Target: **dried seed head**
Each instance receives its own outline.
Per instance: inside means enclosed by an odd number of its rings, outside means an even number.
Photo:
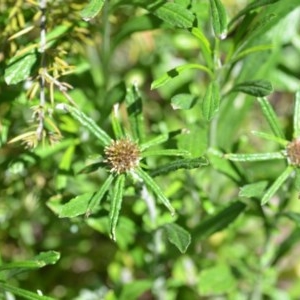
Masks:
[[[300,166],[300,138],[298,138],[292,141],[292,142],[288,144],[287,149],[287,154],[290,164],[291,164],[298,167]]]
[[[115,172],[119,174],[129,171],[136,167],[138,165],[140,158],[140,152],[138,146],[128,138],[123,138],[118,140],[113,141],[110,145],[105,148],[104,150],[106,157],[105,162],[109,163],[110,171]]]

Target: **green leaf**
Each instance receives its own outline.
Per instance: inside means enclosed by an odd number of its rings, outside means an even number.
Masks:
[[[182,65],[170,70],[165,74],[151,83],[151,89],[155,89],[164,85],[170,81],[171,80],[175,78],[183,72],[187,70],[194,69],[198,69],[203,71],[210,75],[210,77],[213,77],[213,73],[205,66],[198,64],[184,64],[186,65]]]
[[[120,117],[119,104],[115,104],[113,108],[113,111],[111,115],[111,123],[114,135],[116,140],[121,139],[123,136],[124,138],[124,132],[121,124]]]
[[[85,127],[95,136],[104,147],[108,145],[112,142],[112,140],[107,133],[100,128],[95,122],[94,120],[90,118],[81,111],[80,111],[76,108],[66,104],[61,104],[56,105],[56,108],[63,111],[68,112]]]
[[[112,48],[116,48],[125,38],[129,37],[132,33],[144,31],[153,30],[157,28],[164,28],[162,20],[151,14],[145,14],[147,15],[137,16],[133,16],[125,22],[119,30],[114,37],[111,42],[112,42]]]
[[[208,296],[228,293],[233,290],[236,284],[235,278],[234,278],[228,265],[223,264],[219,264],[210,268],[207,268],[201,271],[199,275],[199,288],[201,296]]]
[[[212,81],[209,85],[204,96],[204,98],[202,104],[202,111],[204,118],[208,121],[210,121],[218,111],[219,110],[220,102],[220,95],[219,86],[217,82],[216,81]]]
[[[169,134],[167,133],[163,133],[150,140],[145,142],[140,145],[140,150],[143,151],[148,148],[162,143],[168,140],[169,136]]]
[[[259,181],[261,182],[251,183],[253,184],[248,184],[242,187],[241,188],[239,192],[239,197],[243,197],[250,198],[255,197],[253,198],[258,198],[262,196],[268,184],[268,182],[266,181]]]
[[[50,297],[39,295],[36,293],[34,293],[24,289],[18,288],[4,282],[0,282],[0,290],[3,290],[11,293],[24,299],[33,300],[55,300],[55,299]]]
[[[168,240],[178,248],[181,253],[185,253],[187,249],[191,242],[191,237],[190,233],[180,226],[174,223],[168,223],[170,224],[166,224],[163,226],[167,234]]]
[[[299,244],[300,234],[300,228],[298,227],[296,227],[292,232],[285,240],[280,243],[279,247],[277,247],[274,260],[272,261],[272,265],[276,264],[280,258],[284,256],[293,246]]]
[[[153,284],[153,282],[149,280],[135,280],[135,281],[127,283],[128,284],[123,285],[123,287],[120,295],[118,299],[121,300],[136,299],[140,299],[139,297],[148,290],[150,290]]]
[[[171,216],[175,214],[175,210],[174,209],[169,201],[163,193],[161,189],[149,175],[140,168],[136,168],[135,171],[135,173],[139,176],[141,180],[143,180],[145,184],[158,198],[169,210],[171,212]]]
[[[111,173],[109,176],[102,185],[101,187],[95,195],[88,204],[88,206],[86,212],[88,214],[90,214],[95,208],[100,206],[102,200],[105,194],[111,186],[112,183],[114,179],[114,177]]]
[[[185,133],[181,134],[178,138],[178,148],[183,149],[190,152],[192,157],[197,157],[201,156],[206,152],[208,144],[208,131],[207,124],[202,123],[198,123],[196,124],[192,124],[188,129],[187,128]]]
[[[87,6],[80,12],[80,14],[83,20],[88,21],[96,16],[101,10],[104,4],[104,0],[91,0]]]
[[[110,233],[111,237],[115,242],[116,240],[116,226],[118,222],[120,210],[121,210],[123,194],[125,182],[125,174],[119,174],[117,178],[114,187],[111,199],[111,203],[109,216],[110,226]]]
[[[227,18],[226,11],[221,1],[219,0],[210,0],[210,4],[212,20],[212,25],[214,30],[215,36],[221,39],[225,39],[227,34]]]
[[[95,197],[96,193],[90,192],[89,193],[85,193],[80,195],[73,198],[63,205],[62,206],[59,215],[60,218],[72,218],[86,213],[88,208],[89,203],[92,201],[93,197]]]
[[[38,255],[33,258],[34,259],[23,261],[19,261],[0,265],[0,271],[16,269],[34,269],[41,268],[47,265],[51,264],[55,264],[60,257],[60,253],[55,251],[49,251],[45,252],[42,252]]]
[[[252,131],[250,132],[256,136],[263,138],[270,141],[273,141],[279,144],[284,147],[286,147],[289,142],[286,140],[278,137],[271,134],[266,133],[262,132]]]
[[[280,123],[277,116],[269,102],[266,98],[257,98],[258,102],[260,105],[262,109],[262,111],[274,134],[276,136],[282,139],[285,139],[285,136],[280,126]]]
[[[271,94],[273,90],[273,88],[270,82],[265,80],[253,80],[251,81],[243,82],[236,85],[232,88],[231,92],[242,92],[249,95],[257,97],[262,97]]]
[[[265,44],[261,45],[253,46],[242,51],[236,53],[234,56],[229,62],[232,64],[237,61],[243,58],[248,55],[253,54],[255,54],[259,52],[266,51],[267,51],[274,48],[275,47],[271,44]]]
[[[218,213],[206,219],[202,222],[193,230],[193,234],[197,235],[197,237],[201,239],[205,239],[211,235],[216,232],[224,229],[232,223],[233,223],[238,216],[245,210],[246,206],[244,203],[237,201],[231,204],[227,207]]]
[[[230,22],[229,26],[230,26],[242,16],[247,14],[251,12],[251,11],[256,9],[260,7],[275,3],[281,0],[257,0],[250,3],[243,9],[239,11],[237,15],[234,16]]]
[[[4,75],[5,81],[8,85],[15,84],[16,84],[25,80],[31,75],[31,71],[33,67],[36,62],[37,58],[36,54],[33,52],[29,52],[24,55],[18,56],[13,57],[9,62]]]
[[[291,211],[289,212],[285,212],[279,215],[285,217],[286,217],[293,221],[299,228],[300,226],[300,213],[295,212],[291,212]]]
[[[168,164],[159,167],[152,171],[150,174],[151,177],[159,176],[160,175],[169,173],[175,171],[179,169],[191,169],[198,168],[200,167],[209,165],[209,164],[208,160],[204,157],[198,157],[196,158],[186,159],[182,159],[176,160]]]
[[[270,153],[262,153],[242,154],[236,154],[232,153],[224,154],[224,156],[223,157],[232,161],[241,161],[245,162],[250,161],[261,161],[277,159],[285,159],[285,157],[284,153],[280,152],[274,152]]]
[[[294,113],[293,126],[293,136],[294,138],[298,138],[300,135],[300,90],[296,92],[295,99]]]
[[[116,228],[116,234],[117,238],[116,242],[118,246],[121,250],[128,250],[128,247],[133,244],[136,240],[136,232],[138,228],[134,222],[134,221],[128,218],[121,216],[120,216],[118,220],[118,225]],[[110,230],[109,227],[109,219],[106,215],[105,217],[90,218],[86,218],[85,221],[88,225],[89,226],[95,230],[103,234],[109,234]]]
[[[146,8],[159,18],[170,25],[182,28],[188,28],[192,27],[195,18],[192,12],[191,11],[176,3],[166,2],[162,2],[158,3],[156,2],[153,4],[149,4]]]
[[[191,31],[191,32],[199,41],[203,56],[208,66],[211,68],[213,67],[213,60],[211,46],[209,41],[200,29],[201,28],[197,28],[193,27]]]
[[[191,109],[195,103],[196,97],[190,94],[178,94],[171,98],[171,105],[174,110],[180,109],[187,110]]]
[[[139,91],[137,86],[136,85],[132,85],[131,87],[127,89],[126,97],[125,100],[127,104],[127,111],[129,116],[129,120],[133,137],[134,139],[139,141],[141,143],[145,140],[145,136],[144,119],[142,111],[142,98]]]
[[[85,193],[74,198],[73,198],[68,202],[62,206],[59,215],[60,218],[72,218],[84,214],[89,215],[97,206],[99,207],[102,200],[105,194],[108,190],[112,183],[114,177],[111,173],[101,187],[96,193]]]
[[[262,198],[261,201],[261,205],[265,205],[266,203],[270,201],[270,200],[277,191],[288,177],[289,177],[294,170],[295,169],[291,166],[288,166],[283,172],[276,180],[266,192]]]
[[[155,156],[189,156],[190,154],[191,153],[186,150],[180,149],[163,149],[159,150],[149,150],[145,151],[142,153],[142,157]]]

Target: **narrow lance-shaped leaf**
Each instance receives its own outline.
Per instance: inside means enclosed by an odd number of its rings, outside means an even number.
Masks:
[[[129,120],[133,136],[135,140],[139,140],[140,144],[141,143],[145,140],[145,136],[144,119],[142,111],[142,98],[139,92],[138,88],[135,84],[130,87],[127,90],[126,96],[125,100],[127,104],[127,109],[129,117]]]
[[[232,18],[231,22],[230,20],[229,26],[230,26],[242,16],[246,14],[247,14],[253,10],[263,6],[275,3],[279,1],[280,0],[256,0],[247,5],[244,9],[240,10],[238,14]]]
[[[194,28],[196,27],[192,28],[191,32],[199,41],[203,56],[207,64],[210,68],[213,68],[213,60],[211,46],[209,41],[199,28]]]
[[[116,228],[119,217],[120,210],[121,210],[123,194],[125,182],[125,174],[120,174],[117,178],[114,187],[111,199],[110,214],[109,213],[110,231],[111,237],[115,242],[116,240]]]
[[[149,150],[142,152],[142,157],[155,156],[189,156],[190,154],[190,152],[186,150],[180,149],[164,149],[160,150]]]
[[[212,17],[212,23],[215,35],[219,38],[221,39],[225,39],[227,34],[227,18],[226,11],[221,1],[219,0],[210,0],[211,13]]]
[[[258,197],[262,196],[264,191],[268,184],[268,182],[266,181],[261,181],[250,184],[248,184],[240,188],[239,195],[239,197],[244,197],[249,198],[254,197]]]
[[[105,194],[108,190],[110,187],[112,183],[114,178],[113,174],[110,174],[101,187],[95,195],[91,200],[88,206],[86,213],[87,215],[91,212],[98,206],[100,206],[102,200]]]
[[[180,159],[173,161],[170,163],[159,167],[154,170],[150,173],[150,176],[153,177],[157,176],[178,170],[179,169],[191,169],[198,168],[203,166],[207,166],[209,164],[207,159],[204,157],[197,157],[199,158],[184,159]]]
[[[191,11],[176,3],[168,2],[158,4],[154,2],[154,4],[150,4],[145,7],[150,11],[156,16],[167,23],[181,28],[188,28],[192,27],[194,19],[194,15]]]
[[[284,171],[276,180],[266,192],[261,200],[261,205],[265,205],[273,196],[284,182],[290,175],[294,170],[295,169],[291,166],[288,166]]]
[[[69,200],[67,203],[63,204],[59,213],[59,217],[62,218],[72,218],[81,215],[85,214],[87,211],[88,205],[92,200],[96,193],[90,192],[89,193],[85,193],[77,196]]]
[[[192,108],[196,101],[196,97],[194,95],[188,94],[178,94],[171,98],[171,105],[174,110],[181,109],[186,110],[190,110],[188,109]]]
[[[94,135],[104,147],[108,145],[112,142],[112,140],[109,135],[98,126],[93,119],[90,118],[76,108],[66,104],[58,104],[55,108],[60,109],[67,112],[70,112],[72,116],[76,119]]]
[[[269,102],[266,98],[257,98],[258,102],[260,105],[262,109],[262,111],[272,130],[275,136],[279,137],[280,138],[285,139],[285,137],[283,132],[280,126],[279,121],[272,107]]]
[[[89,4],[80,12],[81,18],[82,16],[83,20],[88,21],[96,16],[101,10],[104,4],[104,0],[90,0]]]
[[[197,69],[201,70],[205,72],[212,78],[213,76],[213,74],[210,69],[205,66],[198,64],[184,64],[186,65],[182,65],[170,70],[165,74],[159,78],[154,81],[151,85],[151,89],[155,89],[164,85],[170,81],[171,80],[175,78],[183,72],[187,70],[193,69]]]
[[[300,91],[297,91],[295,97],[294,115],[293,125],[294,129],[293,137],[296,138],[300,137]]]
[[[46,252],[42,252],[38,255],[36,256],[32,259],[24,261],[20,261],[4,264],[0,266],[0,271],[16,269],[34,269],[41,268],[47,265],[56,263],[57,261],[60,257],[60,253],[55,251],[48,251]]]
[[[140,145],[140,150],[143,151],[148,148],[162,143],[168,140],[169,136],[169,134],[167,133],[163,133],[150,140],[145,142]]]
[[[174,223],[168,223],[170,224],[166,224],[163,226],[166,231],[169,241],[177,247],[181,253],[185,253],[187,249],[191,242],[191,237],[190,233],[180,226]]]
[[[5,70],[4,78],[6,83],[9,85],[12,84],[16,84],[23,81],[28,78],[31,74],[31,70],[36,62],[37,58],[35,53],[33,51],[22,56],[17,56],[12,58],[9,62],[8,66]]]
[[[56,299],[46,296],[38,295],[37,293],[31,292],[27,290],[13,286],[9,284],[4,282],[0,282],[0,290],[3,290],[11,293],[22,298],[22,299],[33,300],[54,300]]]
[[[143,180],[146,186],[148,186],[149,190],[151,190],[159,199],[170,211],[173,216],[175,214],[175,210],[174,209],[169,201],[163,193],[161,189],[149,175],[140,168],[136,168],[135,171],[135,173],[139,176],[141,180]]]
[[[272,262],[272,266],[274,266],[278,261],[280,259],[285,255],[294,247],[299,244],[300,232],[300,228],[298,227],[296,227],[288,236],[285,240],[281,241],[280,245],[277,248],[276,246],[276,250],[273,261]]]
[[[260,153],[242,154],[238,154],[232,153],[224,154],[224,156],[223,157],[232,161],[241,161],[245,162],[250,161],[261,161],[277,159],[284,159],[285,157],[284,153],[280,152],[274,152],[270,153]]]
[[[194,234],[192,235],[197,235],[198,238],[203,239],[204,239],[216,232],[224,229],[229,225],[245,210],[246,206],[245,204],[239,201],[235,202],[234,202],[224,209],[218,213],[213,216],[210,217],[205,220],[198,226],[193,230]]]
[[[231,92],[242,92],[249,95],[257,97],[262,97],[271,94],[273,90],[273,88],[270,82],[265,80],[251,80],[253,81],[248,81],[240,83],[236,85],[232,88]]]
[[[88,215],[94,210],[97,205],[99,206],[105,194],[111,185],[112,181],[113,181],[114,177],[111,173],[101,187],[96,193],[85,193],[74,198],[73,198],[68,202],[62,206],[59,216],[61,218],[66,218],[64,217],[71,218],[84,214]]]
[[[116,139],[120,139],[120,138],[124,137],[124,133],[120,122],[119,105],[120,104],[115,104],[113,107],[113,111],[111,117],[111,122],[114,134]]]
[[[266,139],[266,140],[273,141],[285,147],[287,146],[288,142],[287,140],[283,139],[273,135],[274,134],[270,134],[262,132],[255,131],[251,131],[252,134],[259,137]]]
[[[220,103],[220,95],[219,86],[217,82],[216,81],[212,81],[209,85],[206,91],[202,104],[202,112],[205,119],[209,121],[212,119],[219,109]]]

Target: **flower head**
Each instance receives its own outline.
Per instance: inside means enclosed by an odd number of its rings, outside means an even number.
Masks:
[[[119,174],[127,172],[133,169],[138,166],[140,158],[140,152],[137,144],[132,141],[128,138],[122,138],[118,140],[113,140],[111,144],[105,147],[105,150],[104,150],[106,158],[105,157],[105,162],[107,162],[110,168],[111,172],[115,172]]]

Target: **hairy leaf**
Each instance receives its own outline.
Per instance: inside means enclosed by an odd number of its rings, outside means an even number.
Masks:
[[[90,0],[89,4],[80,12],[81,16],[84,19],[82,20],[88,21],[96,16],[101,10],[104,4],[105,0]]]
[[[232,88],[231,92],[241,92],[257,97],[262,97],[270,94],[273,90],[273,88],[270,82],[265,80],[251,80],[253,81],[248,81],[240,83],[236,85]]]

